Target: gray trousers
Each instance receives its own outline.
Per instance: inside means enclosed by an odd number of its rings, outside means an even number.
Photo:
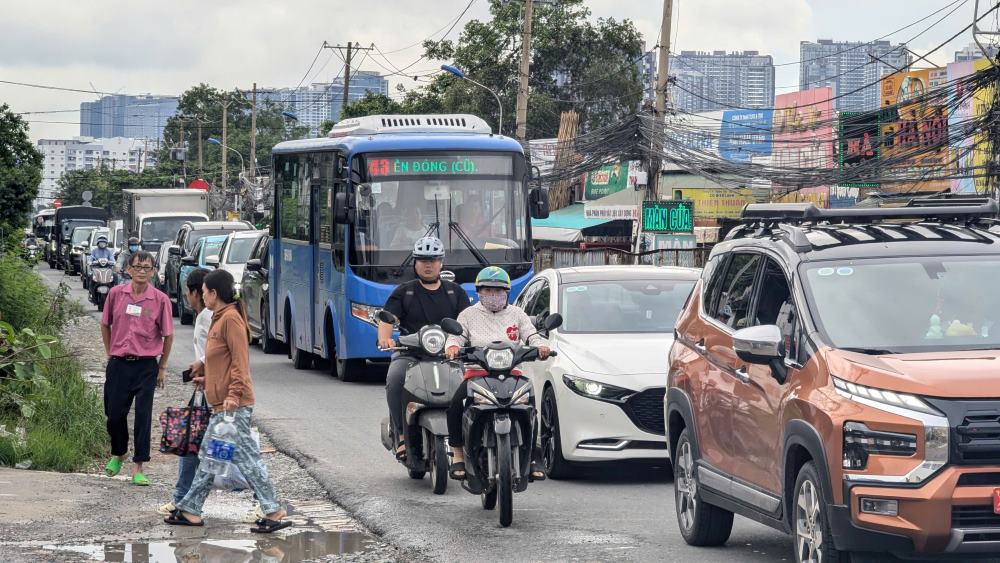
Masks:
[[[409,366],[416,360],[409,356],[394,352],[386,377],[386,396],[393,427],[397,433],[393,438],[395,442],[400,434],[405,434],[402,411],[403,407],[402,398],[406,372]]]
[[[238,436],[236,448],[232,462],[238,467],[252,489],[254,491],[264,513],[269,514],[276,511],[281,507],[273,486],[265,472],[264,464],[256,444],[251,436],[250,422],[252,413],[252,407],[242,407],[235,411],[235,422]],[[187,495],[177,504],[177,509],[200,517],[204,503],[212,489],[215,475],[204,470],[203,465],[199,467]],[[209,422],[209,430],[223,420],[224,412],[213,413]],[[210,441],[207,435],[202,444],[202,453],[207,449]]]

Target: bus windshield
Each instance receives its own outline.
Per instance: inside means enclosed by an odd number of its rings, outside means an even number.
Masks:
[[[375,155],[368,158],[368,182],[356,190],[357,221],[354,226],[351,262],[357,265],[399,265],[407,259],[416,240],[428,234],[441,238],[445,245],[448,265],[474,265],[480,262],[469,246],[475,247],[490,264],[523,261],[523,250],[528,244],[525,231],[526,203],[523,183],[514,178],[512,155],[481,155],[469,157],[447,155],[397,157],[390,155]]]

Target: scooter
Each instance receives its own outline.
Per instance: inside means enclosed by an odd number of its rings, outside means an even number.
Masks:
[[[466,491],[481,496],[482,508],[492,510],[499,504],[499,523],[503,528],[512,524],[513,508],[513,493],[525,491],[530,481],[530,468],[535,439],[536,408],[533,385],[516,367],[522,363],[539,359],[538,348],[508,342],[495,342],[483,348],[463,348],[459,358],[467,364],[465,378],[470,379],[467,389],[470,402],[463,415],[463,428],[466,477],[461,484]],[[551,331],[562,324],[562,317],[557,313],[544,318],[543,326],[546,331]],[[452,319],[444,319],[443,326]],[[558,355],[553,350],[550,357]]]
[[[426,325],[417,334],[401,335],[392,351],[404,352],[413,359],[406,372],[403,394],[403,418],[406,428],[401,430],[393,427],[390,416],[383,419],[380,424],[382,445],[393,454],[398,445],[396,440],[402,433],[407,454],[405,460],[399,460],[407,469],[411,479],[422,479],[429,471],[434,494],[440,495],[446,493],[448,482],[449,458],[448,433],[446,412],[454,394],[463,381],[462,365],[444,359],[446,334],[462,334],[461,325],[451,319],[451,326]],[[383,310],[376,316],[383,322],[394,325],[397,321],[395,315]]]
[[[98,311],[103,311],[106,298],[112,287],[116,285],[114,269],[114,263],[105,258],[101,258],[90,266],[90,278],[89,289],[90,301],[97,306]]]

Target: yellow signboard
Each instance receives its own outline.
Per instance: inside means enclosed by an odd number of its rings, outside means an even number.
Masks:
[[[744,206],[757,201],[749,188],[672,188],[674,199],[692,200],[694,207],[694,219],[739,218]]]
[[[230,221],[237,221],[241,220],[241,218],[239,213],[234,211],[228,211],[227,214],[227,220]]]
[[[972,173],[977,176],[974,179],[976,193],[985,193],[989,188],[989,179],[986,174],[987,166],[990,159],[987,131],[979,131],[973,137]],[[973,119],[981,119],[989,112],[993,102],[995,87],[989,86],[978,90],[973,95]],[[988,59],[977,59],[973,65],[973,71],[977,72],[992,67],[992,62]]]
[[[901,181],[884,183],[883,188],[887,191],[942,191],[950,188],[950,180],[932,180],[914,181],[914,178],[947,176],[949,172],[950,154],[948,144],[948,123],[947,106],[933,105],[923,101],[907,103],[926,95],[930,91],[931,69],[897,72],[882,79],[882,107],[891,107],[882,118],[881,134],[882,140],[881,161],[899,157],[904,159],[884,171],[886,178],[899,177]]]

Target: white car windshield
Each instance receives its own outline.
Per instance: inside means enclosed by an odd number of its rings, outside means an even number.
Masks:
[[[807,290],[814,319],[830,344],[839,348],[882,353],[985,349],[1000,349],[1000,326],[994,325],[1000,318],[1000,295],[984,286],[984,280],[996,280],[1000,274],[1000,257],[991,256],[983,258],[947,257],[863,260],[819,263],[804,269]]]
[[[245,264],[249,258],[257,239],[255,238],[234,238],[230,241],[226,263],[229,264]]]
[[[560,332],[569,333],[651,333],[672,332],[677,318],[694,285],[694,280],[660,280],[631,280],[576,283],[563,286],[560,301],[560,311],[564,319]]]

